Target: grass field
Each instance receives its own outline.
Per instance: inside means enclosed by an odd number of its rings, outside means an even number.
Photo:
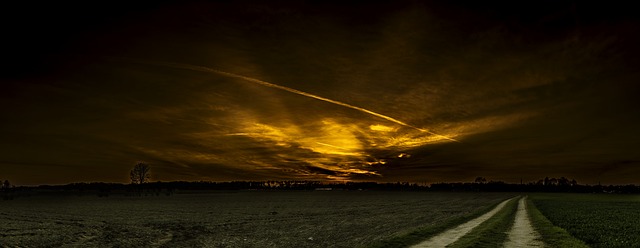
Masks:
[[[172,196],[137,197],[114,196],[103,198],[92,196],[35,196],[0,202],[0,246],[46,247],[67,246],[100,247],[122,246],[127,247],[149,246],[184,247],[188,246],[209,247],[360,247],[369,245],[390,237],[405,234],[429,225],[440,225],[448,220],[469,214],[509,198],[513,194],[499,193],[443,193],[409,192],[343,191],[235,191],[200,194],[176,194]]]
[[[570,234],[592,247],[640,247],[640,195],[614,195],[592,194],[531,194],[531,200],[539,211],[554,225],[566,230]]]
[[[537,209],[533,203],[530,198],[527,201],[528,212],[532,225],[540,235],[542,240],[547,247],[561,247],[584,248],[589,248],[583,241],[577,239],[570,234],[565,230],[561,228],[556,226],[550,221]]]

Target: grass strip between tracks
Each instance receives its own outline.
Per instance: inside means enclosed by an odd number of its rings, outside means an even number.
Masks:
[[[504,208],[489,219],[475,228],[469,233],[458,240],[449,246],[454,248],[465,247],[501,247],[507,237],[507,233],[513,225],[518,204],[519,197],[511,200],[506,204]]]

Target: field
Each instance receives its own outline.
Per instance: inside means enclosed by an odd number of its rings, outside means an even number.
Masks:
[[[565,230],[569,233],[592,247],[640,247],[640,195],[615,195],[593,194],[532,194],[531,200],[540,212],[555,225]]]
[[[340,191],[238,191],[220,192],[202,193],[181,193],[170,196],[137,197],[115,196],[100,198],[93,196],[39,196],[23,197],[8,201],[0,201],[0,246],[43,247],[71,246],[90,247],[137,247],[141,246],[162,247],[365,247],[395,236],[401,236],[418,229],[441,224],[456,218],[486,208],[512,196],[506,193],[440,193],[416,192]]]

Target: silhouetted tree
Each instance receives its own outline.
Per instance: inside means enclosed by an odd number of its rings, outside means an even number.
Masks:
[[[144,184],[149,179],[150,175],[150,166],[147,164],[143,162],[138,162],[131,171],[130,174],[131,183],[134,184]]]
[[[570,184],[570,180],[564,177],[560,177],[562,178],[558,179],[558,185],[564,187],[569,186]]]
[[[486,181],[486,178],[482,177],[478,177],[475,179],[475,183],[481,184],[486,183],[487,179]]]
[[[2,193],[2,198],[5,200],[11,200],[13,199],[13,195],[11,191],[11,187],[12,187],[9,181],[7,180],[5,180],[3,184],[1,186],[3,192]]]
[[[576,180],[574,179],[572,179],[570,183],[571,186],[577,186],[578,184]]]

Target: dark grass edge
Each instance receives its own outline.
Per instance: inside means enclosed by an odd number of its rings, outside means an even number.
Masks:
[[[527,204],[528,216],[534,228],[540,235],[546,247],[565,247],[588,248],[589,246],[581,240],[574,237],[565,230],[557,226],[553,225],[553,223],[545,217],[541,211],[537,209],[531,197],[526,200]]]
[[[522,196],[511,199],[511,200],[498,212],[493,216],[473,229],[467,234],[462,237],[449,246],[453,248],[458,247],[501,247],[507,238],[508,232],[513,225],[519,202]]]
[[[494,204],[474,212],[468,213],[461,216],[450,219],[440,224],[423,227],[417,230],[404,235],[396,236],[371,244],[365,247],[376,248],[392,248],[407,247],[421,242],[433,236],[456,226],[463,224],[484,214],[490,211],[502,202],[511,198],[503,199]]]

